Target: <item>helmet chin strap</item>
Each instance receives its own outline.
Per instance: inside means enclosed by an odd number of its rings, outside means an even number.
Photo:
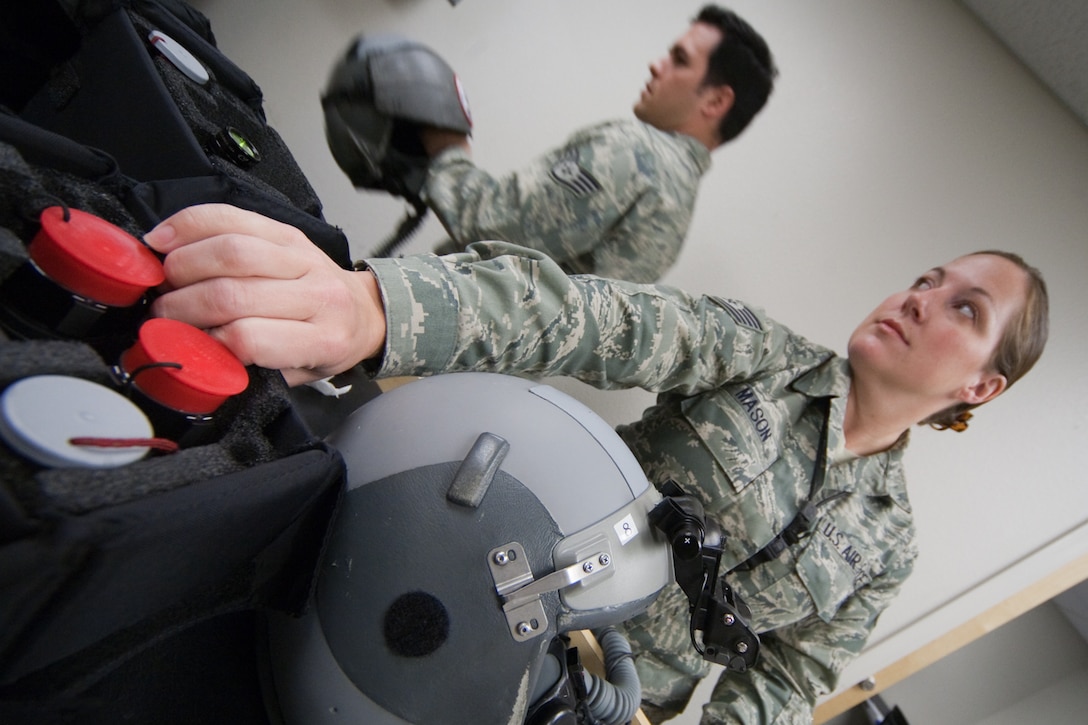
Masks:
[[[412,207],[398,225],[397,229],[383,242],[374,250],[370,256],[375,257],[389,257],[415,234],[425,219],[428,209],[425,203],[420,198],[408,199]],[[357,260],[354,265],[357,270],[365,268],[365,261]]]

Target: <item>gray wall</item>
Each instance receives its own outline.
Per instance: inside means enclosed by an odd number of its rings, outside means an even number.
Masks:
[[[1030,722],[1048,725],[1070,725],[1083,722],[1088,703],[1088,646],[1055,602],[1047,602],[888,689],[881,695],[888,706],[898,705],[907,720],[915,725],[1021,725]],[[862,707],[830,720],[828,725],[869,725],[870,721]]]
[[[1088,378],[1083,374],[1088,310],[1088,131],[955,1],[944,0],[886,3],[852,0],[732,2],[770,41],[783,74],[764,115],[735,142],[718,151],[701,193],[686,250],[665,281],[695,291],[723,294],[755,302],[809,336],[841,350],[853,326],[873,305],[929,267],[981,247],[1019,251],[1044,271],[1052,290],[1052,342],[1035,372],[977,415],[966,435],[917,430],[908,459],[923,554],[918,571],[880,623],[869,652],[845,680],[856,681],[1087,549],[1088,490],[1078,455],[1088,441]],[[475,155],[481,165],[498,173],[515,168],[583,123],[627,114],[648,74],[646,68],[685,27],[698,5],[634,0],[465,0],[454,8],[444,0],[197,1],[213,22],[221,47],[256,79],[265,91],[270,122],[283,134],[326,204],[327,218],[344,227],[360,257],[386,237],[404,210],[392,198],[356,192],[333,162],[324,144],[318,96],[334,58],[358,31],[396,31],[431,44],[457,69],[467,88],[476,120]],[[561,382],[613,423],[635,416],[650,398],[640,391],[603,394]],[[423,252],[442,235],[432,219],[408,249]]]

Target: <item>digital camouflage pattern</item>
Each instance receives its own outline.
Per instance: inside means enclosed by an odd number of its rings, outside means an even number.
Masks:
[[[656,282],[677,259],[691,219],[700,178],[711,165],[708,148],[689,136],[663,132],[637,120],[605,122],[575,133],[563,146],[535,159],[526,168],[499,179],[477,168],[463,149],[455,148],[442,153],[430,165],[424,191],[425,198],[453,240],[439,249],[453,252],[479,240],[506,240],[546,252],[569,273],[585,273],[637,282]]]
[[[722,675],[704,709],[703,723],[810,723],[815,698],[832,690],[843,666],[859,653],[877,619],[911,571],[917,551],[902,462],[907,434],[891,450],[858,459],[844,452],[842,427],[849,382],[848,362],[744,304],[713,297],[695,297],[670,288],[565,274],[541,253],[498,242],[473,245],[463,254],[372,261],[391,318],[380,375],[409,375],[472,370],[539,376],[569,375],[601,388],[639,386],[660,394],[640,421],[617,428],[653,482],[676,481],[718,519],[726,538],[723,572],[748,559],[787,526],[808,498],[827,398],[830,402],[826,480],[817,495],[817,521],[810,534],[774,561],[728,575],[728,582],[752,609],[752,627],[762,635],[761,659],[753,671]],[[624,626],[637,655],[645,709],[656,721],[682,711],[699,679],[710,670],[689,642],[687,600],[678,588],[671,588],[645,613]]]

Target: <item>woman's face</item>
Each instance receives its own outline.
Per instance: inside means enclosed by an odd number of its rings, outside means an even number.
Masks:
[[[1025,305],[1028,286],[1028,275],[1010,260],[994,255],[970,255],[926,272],[908,289],[893,295],[880,304],[855,330],[849,341],[849,357],[855,374],[902,392],[944,401],[945,405],[963,402],[978,404],[1000,393],[1006,386],[1006,379],[988,365],[1010,319]]]

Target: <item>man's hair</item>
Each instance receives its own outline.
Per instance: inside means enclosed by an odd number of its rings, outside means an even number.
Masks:
[[[778,72],[767,42],[745,21],[731,11],[715,5],[703,6],[693,21],[713,26],[721,31],[723,38],[708,59],[708,69],[702,85],[722,86],[727,85],[733,89],[735,98],[733,106],[720,123],[718,133],[723,144],[739,135],[765,104],[772,90]]]

